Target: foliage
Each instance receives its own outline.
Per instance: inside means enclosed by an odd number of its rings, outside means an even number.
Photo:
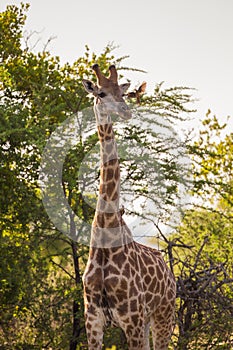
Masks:
[[[183,349],[201,348],[210,349],[218,345],[220,349],[230,345],[232,332],[232,317],[233,313],[232,304],[233,299],[232,278],[232,266],[233,258],[231,249],[233,237],[232,236],[232,225],[217,213],[211,212],[205,210],[189,211],[185,217],[178,233],[173,238],[173,242],[172,255],[174,263],[174,271],[178,277],[177,308],[177,328],[175,334],[174,341],[177,343],[176,348]]]
[[[194,192],[207,203],[208,202],[212,205],[219,201],[220,206],[224,207],[223,203],[232,207],[233,201],[232,202],[233,186],[232,180],[233,170],[233,161],[232,154],[233,148],[232,133],[226,134],[225,131],[228,121],[222,126],[216,117],[211,115],[211,111],[209,109],[203,121],[203,127],[200,132],[199,139],[190,146],[190,153],[194,155]]]
[[[210,349],[230,349],[232,343],[233,291],[233,283],[232,272],[233,260],[232,247],[233,241],[232,200],[232,178],[228,175],[232,174],[232,139],[231,135],[222,136],[225,126],[221,126],[215,116],[211,117],[209,112],[203,122],[203,128],[200,132],[200,137],[190,147],[194,162],[194,184],[193,191],[195,198],[196,206],[186,212],[181,225],[176,234],[172,236],[170,242],[170,257],[173,262],[173,269],[178,278],[177,321],[177,327],[174,338],[175,349],[197,349],[201,348]]]

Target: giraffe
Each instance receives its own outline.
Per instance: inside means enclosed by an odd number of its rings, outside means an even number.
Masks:
[[[119,327],[124,331],[129,350],[149,350],[149,332],[151,327],[153,342],[153,349],[160,350],[167,350],[174,324],[174,314],[176,291],[176,285],[174,277],[164,261],[161,253],[157,250],[134,241],[132,234],[123,218],[123,209],[119,207],[120,193],[120,169],[116,143],[110,114],[114,113],[126,120],[131,118],[131,112],[124,100],[123,96],[129,87],[129,83],[119,85],[117,71],[114,65],[109,66],[109,77],[104,76],[96,63],[93,67],[97,80],[97,85],[88,80],[83,80],[83,84],[87,92],[93,94],[95,99],[94,108],[100,145],[100,156],[101,162],[99,191],[95,213],[92,226],[89,256],[86,268],[83,277],[86,329],[87,333],[89,350],[102,350],[103,333],[106,326]]]

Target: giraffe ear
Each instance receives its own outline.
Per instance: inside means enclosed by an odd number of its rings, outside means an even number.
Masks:
[[[130,83],[123,83],[125,84],[120,84],[119,86],[122,94],[123,96],[128,89],[130,85]]]
[[[98,88],[93,82],[89,80],[83,79],[82,82],[84,86],[84,87],[87,92],[92,94],[95,95],[98,93]]]

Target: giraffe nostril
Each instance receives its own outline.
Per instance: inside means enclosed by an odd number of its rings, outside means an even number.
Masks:
[[[121,105],[121,109],[124,111],[128,111],[129,109],[130,108],[126,105]]]

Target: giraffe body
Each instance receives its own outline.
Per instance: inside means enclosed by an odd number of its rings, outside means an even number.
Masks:
[[[109,112],[115,112],[125,119],[129,119],[131,115],[129,108],[125,103],[122,96],[129,84],[118,85],[115,67],[111,66],[109,79],[103,76],[96,64],[94,69],[98,79],[98,87],[89,81],[84,81],[84,85],[87,91],[93,93],[96,98],[94,107],[100,144],[100,152],[101,164],[99,193],[92,228],[89,257],[83,278],[86,326],[89,350],[102,350],[103,333],[106,326],[120,327],[125,333],[129,350],[149,350],[149,331],[151,326],[154,350],[166,350],[168,345],[173,328],[176,285],[174,277],[164,261],[160,252],[155,249],[142,245],[134,241],[131,233],[122,216],[122,211],[119,207],[120,191],[120,170],[116,144],[111,120],[109,116]]]
[[[101,349],[103,332],[106,326],[116,326],[122,328],[125,333],[130,350],[137,349],[149,350],[148,337],[149,326],[152,326],[154,349],[167,349],[173,327],[174,317],[175,283],[173,276],[164,261],[160,252],[154,249],[144,246],[134,241],[121,247],[109,248],[91,248],[90,255],[90,259],[84,277],[86,301],[87,322],[86,324],[88,336],[95,344],[89,344],[89,349]],[[99,332],[97,337],[97,328]],[[92,324],[96,321],[96,325]]]

